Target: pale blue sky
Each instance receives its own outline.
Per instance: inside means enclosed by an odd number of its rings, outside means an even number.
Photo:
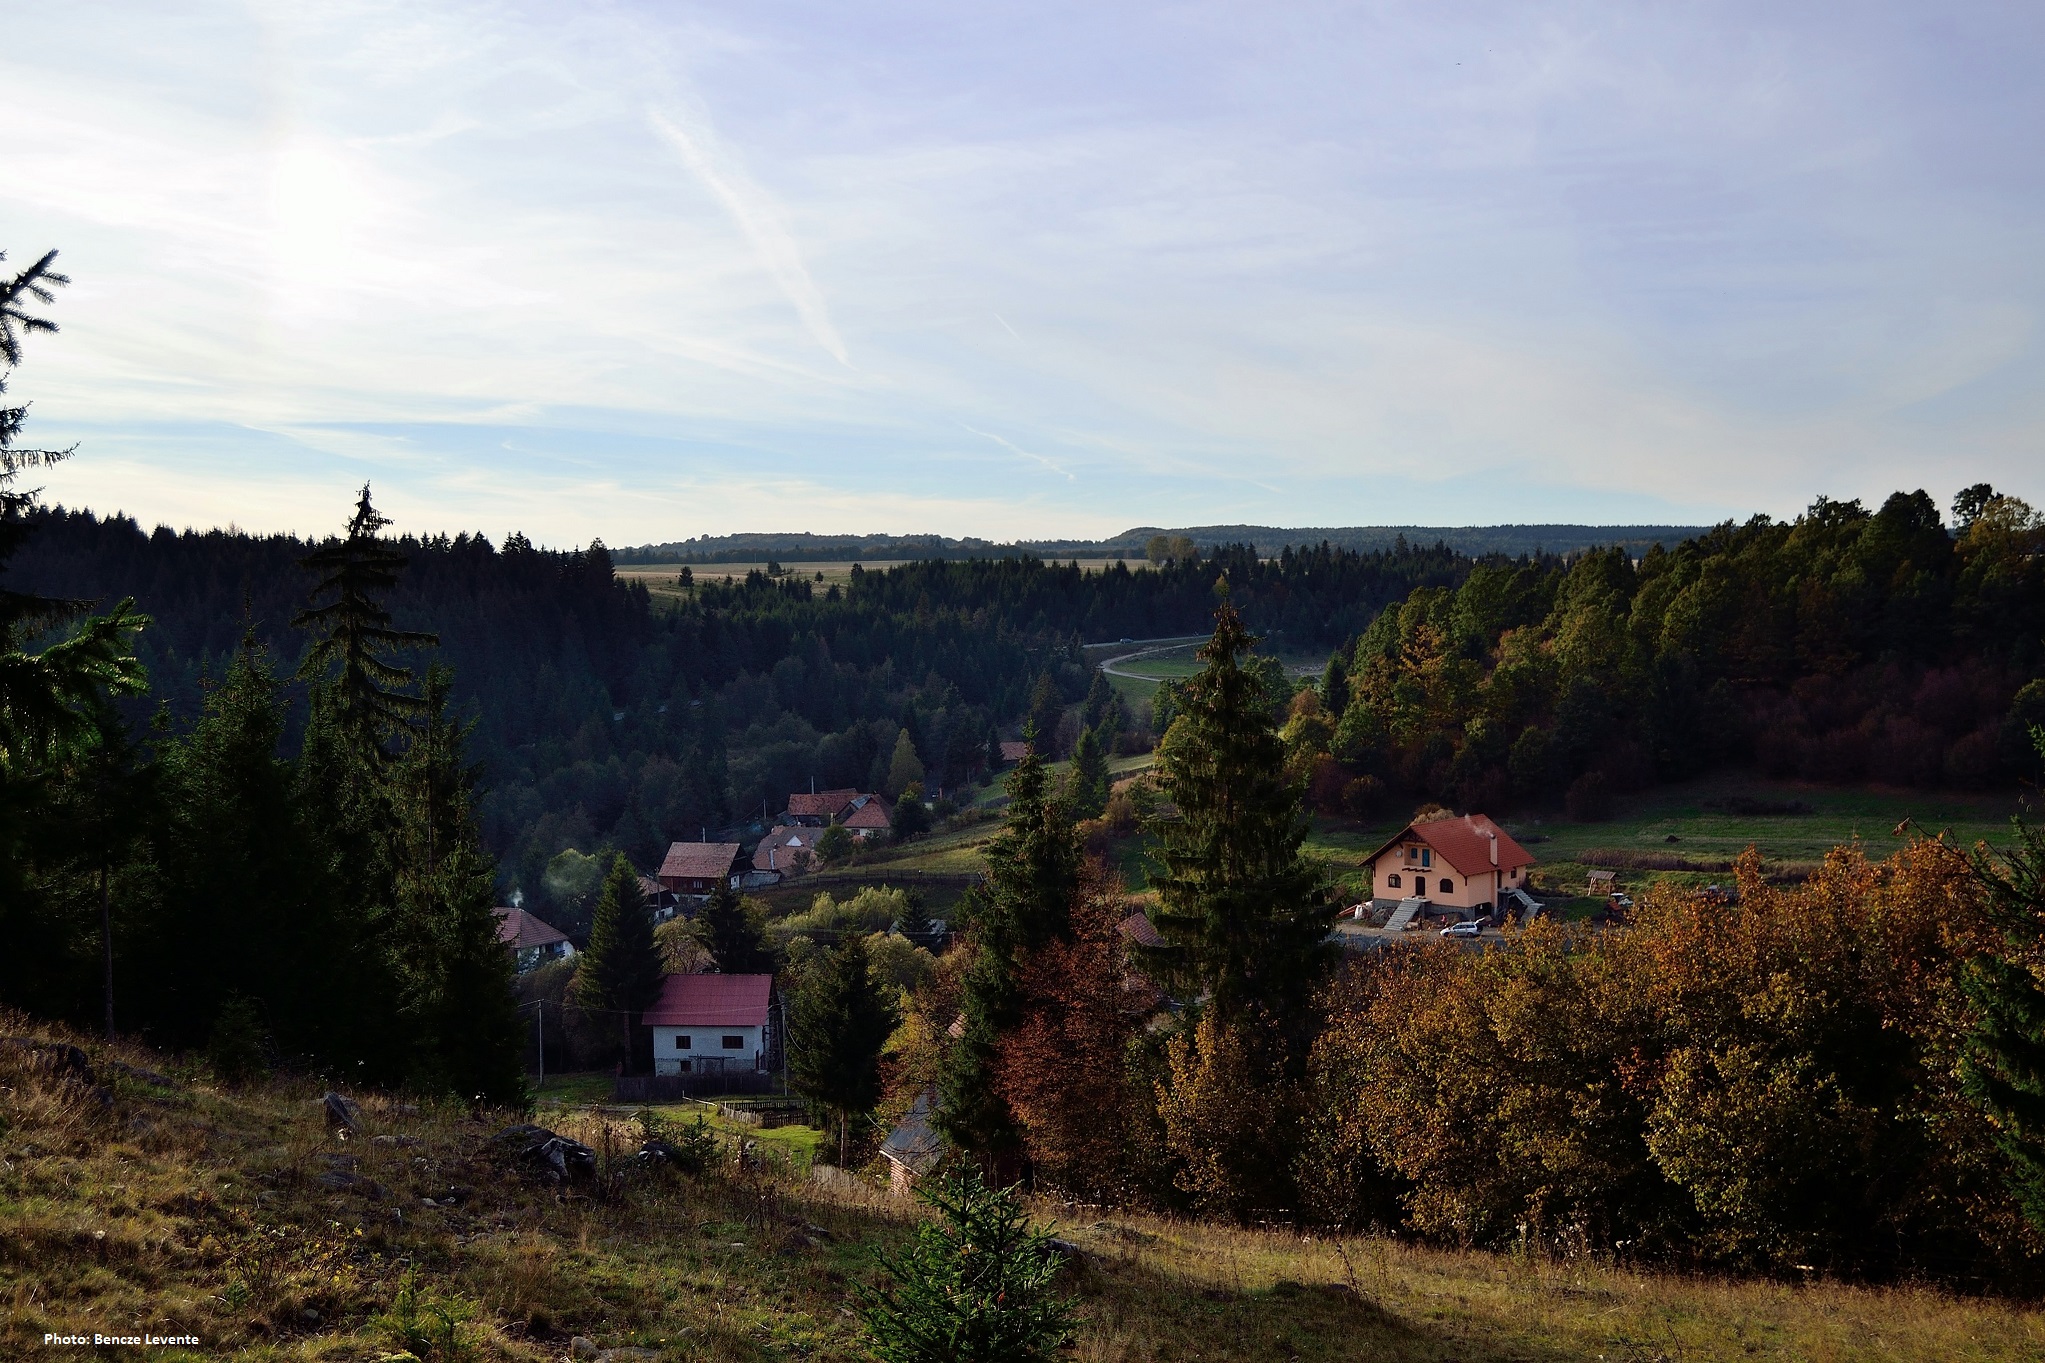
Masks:
[[[1110,533],[1130,525],[1702,521],[1923,485],[1941,499],[1981,478],[2045,503],[2045,152],[2045,5],[2011,4],[793,4],[218,4],[151,2],[14,6],[0,22],[0,241],[16,264],[54,244],[76,280],[16,381],[42,443],[80,440],[80,458],[45,480],[52,498],[177,524],[329,529],[365,477],[406,529],[524,530],[542,542],[627,544],[738,530],[931,531],[1003,538]]]

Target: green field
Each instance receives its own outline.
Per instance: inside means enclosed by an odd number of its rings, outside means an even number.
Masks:
[[[1913,831],[1933,835],[1943,831],[1963,845],[2007,842],[2010,817],[2019,811],[2016,796],[1826,787],[1770,781],[1736,772],[1618,798],[1612,819],[1578,823],[1557,815],[1499,816],[1500,822],[1538,860],[1530,880],[1535,891],[1551,895],[1582,894],[1589,869],[1622,861],[1601,853],[1683,859],[1690,869],[1655,869],[1616,865],[1618,886],[1630,892],[1664,881],[1689,886],[1729,882],[1727,864],[1753,845],[1771,874],[1798,875],[1815,866],[1833,846],[1858,844],[1872,859],[1884,858],[1903,844],[1893,830],[1908,817]],[[1000,826],[992,820],[968,829],[915,841],[883,860],[793,882],[769,895],[799,894],[804,905],[817,889],[830,887],[841,896],[862,882],[913,884],[917,875],[954,876],[980,872],[986,844]],[[1404,826],[1400,813],[1367,820],[1316,818],[1304,848],[1342,888],[1346,903],[1371,892],[1361,860]],[[1147,836],[1115,843],[1111,859],[1134,894],[1147,889]],[[1735,814],[1707,807],[1709,802],[1739,799],[1808,806],[1808,814]],[[1116,758],[1111,765],[1118,775],[1144,769],[1152,758]],[[1006,801],[996,786],[988,798],[993,811]]]
[[[567,1113],[609,1112],[613,1116],[647,1110],[668,1122],[686,1124],[702,1117],[706,1124],[725,1137],[754,1141],[784,1154],[798,1172],[806,1171],[824,1134],[815,1127],[800,1125],[760,1128],[728,1118],[720,1112],[716,1101],[687,1101],[623,1106],[612,1103],[613,1077],[607,1070],[548,1077],[536,1093],[536,1122],[552,1125]]]

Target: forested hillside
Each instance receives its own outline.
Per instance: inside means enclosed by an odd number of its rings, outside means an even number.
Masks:
[[[1341,771],[1319,784],[1366,799],[1384,791],[1449,799],[1469,807],[1570,803],[1574,813],[1595,815],[1615,794],[1724,763],[1751,763],[1769,774],[1820,781],[1971,787],[2004,784],[2037,771],[2029,731],[2045,714],[2045,527],[2032,507],[1980,485],[1960,494],[1951,531],[1924,492],[1893,494],[1878,511],[1823,498],[1790,523],[1760,517],[1639,558],[1608,549],[1565,563],[1481,563],[1457,588],[1422,587],[1368,628],[1350,656],[1330,750]]]
[[[998,731],[1012,737],[1041,677],[1048,675],[1064,700],[1078,701],[1089,681],[1076,646],[1083,641],[1186,633],[1206,626],[1217,574],[1227,574],[1246,617],[1275,640],[1304,648],[1336,647],[1417,586],[1454,587],[1471,561],[1442,547],[1362,554],[1320,549],[1261,563],[1243,550],[1151,571],[1091,573],[1029,559],[921,563],[856,576],[845,592],[793,576],[700,583],[671,607],[614,578],[607,550],[544,551],[513,534],[500,548],[479,535],[396,540],[408,562],[389,601],[399,627],[437,632],[457,711],[475,721],[469,750],[483,764],[482,829],[506,881],[535,889],[547,860],[562,849],[617,845],[644,864],[669,840],[728,825],[807,786],[878,785],[901,730],[907,728],[934,787],[971,778]],[[297,563],[314,546],[294,537],[141,529],[133,520],[59,509],[29,513],[24,545],[7,570],[9,587],[107,601],[130,595],[154,621],[135,644],[152,682],[148,698],[127,703],[136,722],[160,704],[178,729],[198,716],[207,678],[221,678],[243,633],[251,631],[289,675],[306,643],[289,625],[312,581]],[[293,707],[287,745],[303,726],[303,703]]]

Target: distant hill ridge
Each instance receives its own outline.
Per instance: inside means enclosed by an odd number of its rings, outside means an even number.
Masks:
[[[1575,552],[1595,546],[1621,546],[1638,553],[1658,542],[1668,548],[1705,532],[1709,526],[1531,524],[1476,527],[1401,526],[1306,528],[1230,525],[1178,528],[1136,527],[1106,539],[1018,541],[1006,544],[971,537],[953,538],[937,535],[823,535],[804,532],[761,532],[711,536],[612,551],[617,563],[744,563],[773,559],[786,562],[978,558],[1028,554],[1044,557],[1141,557],[1153,535],[1186,536],[1204,551],[1217,545],[1251,543],[1263,557],[1324,542],[1338,548],[1362,551],[1390,548],[1402,538],[1411,545],[1441,544],[1467,555]]]

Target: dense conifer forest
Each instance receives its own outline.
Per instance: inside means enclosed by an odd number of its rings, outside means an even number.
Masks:
[[[439,658],[453,671],[453,708],[474,723],[469,753],[483,768],[479,812],[486,846],[502,860],[503,886],[537,890],[546,862],[564,848],[618,847],[644,866],[667,842],[777,811],[791,789],[881,785],[900,734],[907,729],[934,790],[981,774],[991,740],[1015,736],[1043,677],[1070,703],[1088,688],[1080,642],[1198,632],[1208,622],[1216,576],[1228,576],[1244,614],[1274,645],[1327,650],[1362,632],[1382,608],[1420,586],[1454,587],[1472,561],[1442,546],[1361,553],[1320,548],[1261,562],[1244,549],[1151,570],[1091,572],[1028,558],[924,563],[857,575],[842,593],[796,575],[751,574],[728,584],[704,575],[680,603],[619,580],[601,543],[580,551],[541,550],[514,533],[499,547],[480,535],[395,538],[407,564],[387,603],[400,627],[437,633]],[[16,588],[104,602],[130,596],[153,621],[134,643],[150,692],[123,702],[137,724],[161,706],[174,729],[192,724],[249,632],[288,675],[307,643],[290,625],[312,582],[297,564],[315,545],[289,536],[141,528],[131,519],[53,508],[23,515],[24,542],[6,577]],[[301,702],[291,707],[286,743],[295,742],[306,713]]]
[[[1958,496],[1950,529],[1924,492],[1892,494],[1879,509],[1822,498],[1792,522],[1759,517],[1635,559],[1618,550],[1593,551],[1567,562],[1480,562],[1457,588],[1422,586],[1365,630],[1329,685],[1332,734],[1302,723],[1301,736],[1331,754],[1316,780],[1323,803],[1363,806],[1386,797],[1430,796],[1478,808],[1568,807],[1594,818],[1625,792],[1725,765],[1750,765],[1773,777],[1928,788],[2002,788],[2038,773],[2029,729],[2045,721],[2045,526],[2025,502],[1978,484]]]

